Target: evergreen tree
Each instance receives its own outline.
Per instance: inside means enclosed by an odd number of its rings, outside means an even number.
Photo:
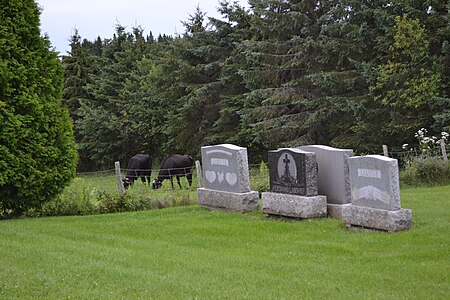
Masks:
[[[136,67],[132,72],[125,86],[125,92],[129,101],[126,105],[131,117],[128,128],[131,134],[143,149],[155,159],[161,159],[169,154],[182,151],[169,146],[168,130],[174,123],[174,114],[177,109],[177,100],[184,95],[184,89],[181,85],[182,67],[179,60],[174,56],[174,50],[177,39],[173,41],[167,41],[167,40],[149,44],[144,56],[137,63]],[[178,128],[178,130],[183,130],[183,128]]]
[[[184,95],[176,100],[177,106],[167,130],[169,138],[168,143],[169,147],[198,156],[202,145],[222,143],[239,143],[238,137],[240,120],[238,112],[242,106],[239,98],[246,89],[241,78],[236,72],[232,58],[235,45],[242,37],[242,23],[235,25],[233,20],[237,20],[246,14],[240,6],[223,2],[221,8],[221,13],[226,21],[210,18],[206,22],[204,13],[197,7],[195,12],[184,24],[186,28],[185,36],[174,44],[176,54],[181,66],[182,82],[177,82],[184,89]]]
[[[448,40],[448,13],[445,4],[439,1],[421,1],[401,1],[393,3],[384,11],[385,17],[376,16],[378,20],[383,19],[383,26],[377,26],[382,32],[378,38],[374,38],[375,44],[374,48],[378,50],[378,59],[366,66],[366,73],[371,93],[374,98],[373,104],[374,110],[370,113],[369,105],[363,105],[361,116],[366,114],[367,118],[361,120],[361,128],[366,128],[364,135],[370,136],[378,132],[378,144],[389,144],[394,151],[400,148],[403,143],[415,144],[414,133],[423,127],[435,129],[433,133],[437,134],[446,129],[450,121],[449,114],[450,101],[448,95],[448,61],[449,53],[445,51]]]
[[[122,99],[120,94],[133,60],[124,60],[125,45],[130,42],[131,37],[122,26],[118,25],[112,39],[105,40],[102,55],[98,60],[99,73],[90,74],[90,79],[85,88],[88,97],[80,100],[80,107],[78,111],[80,118],[77,128],[82,136],[81,144],[85,147],[89,154],[89,158],[104,168],[111,167],[116,159],[124,158],[120,155],[129,155],[129,153],[124,154],[124,145],[118,142],[117,138],[120,134],[119,121],[120,123],[121,103]]]
[[[134,28],[132,33],[127,32],[123,26],[118,25],[112,39],[104,41],[101,56],[98,60],[98,72],[89,75],[89,81],[85,87],[85,91],[88,95],[86,99],[81,99],[78,113],[80,117],[76,127],[82,136],[80,143],[87,152],[91,161],[95,161],[98,167],[106,168],[111,167],[116,159],[125,161],[138,152],[149,152],[142,136],[137,135],[136,126],[141,120],[136,121],[135,109],[136,103],[131,100],[136,99],[135,95],[130,95],[130,88],[139,82],[130,82],[133,73],[137,69],[137,64],[143,57],[146,50],[146,42],[141,28]]]
[[[197,7],[195,12],[184,24],[186,32],[183,38],[178,40],[173,44],[175,48],[174,57],[179,60],[180,69],[178,72],[180,75],[179,82],[173,83],[183,88],[184,94],[180,97],[174,100],[176,104],[176,109],[171,116],[166,129],[169,135],[168,146],[176,151],[188,153],[192,155],[197,155],[199,150],[199,146],[205,143],[204,139],[212,134],[212,129],[216,120],[218,119],[219,107],[218,108],[220,84],[217,79],[220,73],[220,68],[219,63],[222,53],[215,37],[214,32],[208,30],[207,26],[204,19],[205,14]],[[189,123],[189,127],[184,125]]]
[[[305,1],[255,0],[250,2],[253,8],[251,22],[253,37],[239,45],[239,53],[242,64],[240,70],[248,89],[252,91],[246,95],[244,114],[244,134],[250,138],[249,142],[257,146],[264,153],[269,149],[285,146],[297,146],[302,144],[322,142],[329,143],[330,133],[325,116],[330,114],[328,102],[333,103],[348,95],[347,81],[351,75],[349,61],[339,51],[353,51],[342,40],[341,31],[331,28],[337,23],[335,12],[339,7],[339,1]]]
[[[101,54],[102,41],[98,39],[93,43],[86,40],[81,41],[81,37],[76,29],[70,41],[71,49],[67,56],[63,56],[62,62],[64,69],[63,103],[68,109],[75,126],[75,140],[77,144],[79,158],[78,171],[90,171],[96,169],[96,162],[91,160],[86,145],[82,142],[83,136],[78,129],[80,118],[79,111],[81,106],[80,101],[92,98],[86,90],[87,85],[94,74],[98,74],[98,69],[97,62]]]
[[[71,122],[68,114],[61,104],[61,94],[63,77],[62,68],[55,52],[51,51],[48,39],[40,36],[39,23],[39,9],[33,0],[2,0],[0,4],[0,71],[0,210],[7,213],[19,214],[30,208],[37,207],[58,195],[75,175],[76,153]]]

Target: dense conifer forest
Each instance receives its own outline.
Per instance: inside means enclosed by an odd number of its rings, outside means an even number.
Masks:
[[[78,171],[87,171],[110,168],[116,160],[126,161],[134,154],[144,151],[156,159],[171,153],[190,154],[198,159],[201,145],[231,143],[247,147],[253,164],[265,159],[268,149],[307,144],[324,144],[342,148],[352,148],[358,153],[380,153],[382,143],[394,150],[406,143],[418,143],[413,134],[423,127],[437,135],[450,129],[449,69],[450,45],[449,10],[448,1],[434,0],[333,0],[329,1],[307,0],[249,0],[246,8],[230,1],[220,1],[217,6],[222,18],[210,18],[198,7],[184,23],[185,33],[175,36],[144,34],[142,27],[126,28],[118,24],[112,37],[86,41],[76,30],[70,41],[71,51],[62,57],[64,72],[63,102],[72,116],[79,157]]]

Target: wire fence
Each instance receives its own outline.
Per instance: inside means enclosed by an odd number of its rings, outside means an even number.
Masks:
[[[176,177],[178,175],[182,189],[189,190],[195,190],[200,186],[199,181],[198,174],[201,174],[201,170],[197,170],[196,164],[189,168],[174,168],[166,169],[156,168],[135,170],[137,169],[124,169],[120,168],[120,173],[122,180],[127,176],[133,176],[134,182],[130,189],[153,189],[152,182],[157,178],[160,173],[165,175],[159,190],[166,191],[180,189]],[[400,151],[389,151],[387,146],[383,144],[383,151],[375,154],[387,156],[398,160],[399,169],[404,169],[411,161],[431,157],[429,156],[445,160],[447,157],[445,150],[440,153],[436,150],[435,153],[425,153],[416,149]],[[108,169],[98,171],[77,173],[77,177],[91,180],[97,183],[99,189],[118,190],[116,169]],[[261,192],[269,189],[269,173],[267,163],[262,162],[258,164],[250,164],[249,167],[251,189],[260,191]],[[146,179],[144,183],[139,174],[147,174],[149,182]],[[192,185],[189,185],[187,180],[186,175],[192,175]],[[173,185],[172,188],[171,180],[167,177],[172,177]],[[197,165],[201,168],[200,164]]]
[[[179,173],[176,171],[190,169],[190,172],[183,172],[183,174],[178,174],[180,181],[183,190],[195,190],[199,187],[198,174],[195,164],[192,168],[178,168],[163,169],[157,168],[135,170],[137,169],[120,169],[121,179],[124,180],[129,173],[134,174],[134,184],[128,188],[131,189],[146,189],[153,190],[152,182],[157,178],[160,172],[168,174]],[[103,170],[90,172],[80,172],[76,174],[76,177],[94,182],[97,188],[110,191],[114,190],[118,190],[117,184],[116,169],[107,169]],[[251,186],[261,186],[261,181],[269,183],[269,178],[268,167],[266,163],[262,163],[258,164],[250,164],[249,167]],[[174,174],[172,179],[173,181],[173,189],[172,186],[171,181],[166,175],[162,182],[162,186],[157,190],[164,191],[181,190],[177,182],[176,174]],[[150,181],[143,182],[139,174],[147,173],[150,172]],[[189,186],[186,175],[192,175],[192,185]]]

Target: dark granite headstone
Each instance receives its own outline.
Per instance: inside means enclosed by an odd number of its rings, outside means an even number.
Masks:
[[[296,148],[279,148],[281,149],[269,151],[268,161],[270,176],[270,191],[276,193],[291,194],[305,196],[314,196],[318,195],[317,176],[317,164],[315,158],[315,154],[311,152],[307,152]]]

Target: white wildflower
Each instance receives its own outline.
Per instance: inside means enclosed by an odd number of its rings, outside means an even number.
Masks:
[[[407,143],[406,143],[402,145],[402,147],[405,151],[407,149],[408,145]]]

